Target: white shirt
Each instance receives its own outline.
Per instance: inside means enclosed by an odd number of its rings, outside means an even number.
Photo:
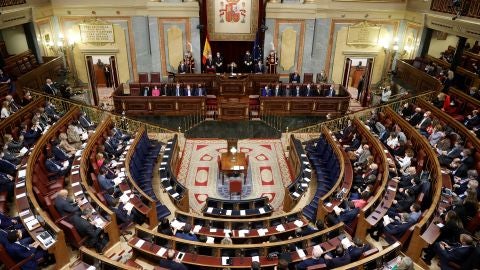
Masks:
[[[2,108],[0,114],[0,118],[2,119],[6,118],[10,116],[10,113],[7,108]]]

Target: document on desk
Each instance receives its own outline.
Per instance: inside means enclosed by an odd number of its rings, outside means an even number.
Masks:
[[[295,191],[292,195],[293,197],[298,198],[300,197],[300,194],[296,192]]]
[[[103,228],[105,225],[105,223],[102,218],[98,217],[96,218],[95,218],[93,222],[96,227],[99,228]]]
[[[222,265],[229,265],[229,262],[230,258],[228,257],[222,257]]]
[[[227,216],[231,216],[232,212],[232,210],[227,210],[226,213]]]
[[[79,170],[75,170],[71,172],[71,175],[74,175],[79,174]]]
[[[262,208],[257,209],[259,210],[260,214],[265,214],[265,210],[266,209]]]
[[[202,227],[201,225],[195,225],[194,229],[193,227],[193,232],[196,233],[200,232],[200,231]]]
[[[279,232],[281,232],[285,231],[285,229],[283,225],[281,224],[280,224],[276,226],[276,230]]]
[[[239,237],[245,237],[245,235],[249,233],[249,230],[239,230],[238,233]]]
[[[24,178],[26,175],[26,170],[22,170],[18,171],[18,178]]]
[[[39,222],[35,217],[34,219],[26,223],[27,227],[29,231],[39,226]]]
[[[246,210],[240,210],[240,214],[241,216],[245,216],[246,214]]]
[[[268,231],[268,229],[262,228],[260,229],[257,230],[257,231],[260,237],[261,236],[265,236]]]
[[[252,258],[252,262],[260,262],[259,257],[260,256],[253,256]]]
[[[305,177],[302,179],[308,183],[312,180],[309,179],[311,178]]]
[[[232,231],[228,229],[224,229],[223,231],[225,235],[225,237],[230,237],[231,232]]]
[[[124,193],[120,196],[119,200],[123,203],[125,204],[126,203],[131,199],[129,198],[128,194]]]
[[[83,194],[83,190],[81,190],[74,193],[75,198],[77,196],[79,196]]]
[[[144,240],[140,239],[135,243],[135,247],[139,248],[143,247],[141,246],[146,242]]]
[[[155,253],[159,256],[163,256],[165,254],[166,250],[164,247],[161,247],[157,253]]]
[[[212,213],[213,211],[213,207],[208,207],[206,211],[208,213]]]
[[[214,243],[214,239],[216,238],[207,236],[207,238],[206,243],[213,244]]]
[[[210,232],[217,232],[217,228],[210,228]]]
[[[304,171],[309,172],[311,172],[311,169],[309,168],[305,168]]]
[[[185,223],[177,220],[175,219],[171,222],[171,226],[176,229],[178,230],[184,227],[185,225]]]
[[[304,251],[301,249],[297,249],[297,252],[300,258],[304,259],[302,260],[306,259],[306,255]]]
[[[28,153],[28,149],[25,147],[24,147],[19,151],[21,152],[19,152],[22,157],[27,151]]]
[[[16,188],[20,188],[24,186],[25,186],[25,182],[23,181],[21,182],[20,182],[16,184]]]
[[[233,165],[233,170],[240,170],[240,166],[236,165],[234,167]]]
[[[302,227],[304,223],[300,220],[295,220],[294,223],[297,227]]]
[[[113,181],[115,185],[116,186],[120,184],[123,180],[123,178],[115,177],[117,178],[113,179]]]
[[[96,267],[94,266],[90,266],[85,270],[96,270]]]
[[[80,157],[82,154],[83,150],[78,150],[75,152],[75,156],[77,157]]]
[[[307,157],[307,155],[303,153],[299,156],[303,157]]]
[[[133,209],[134,205],[128,202],[124,205],[123,209],[124,208],[128,213],[129,214],[130,214],[132,209]]]
[[[16,195],[16,198],[19,199],[26,196],[26,193],[23,193]]]
[[[393,187],[389,186],[388,186],[388,190],[395,191],[397,190]]]

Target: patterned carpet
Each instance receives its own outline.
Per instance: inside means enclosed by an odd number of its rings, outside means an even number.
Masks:
[[[263,196],[267,196],[270,200],[271,205],[277,210],[281,210],[284,196],[284,187],[291,183],[291,174],[283,151],[283,147],[280,140],[270,139],[262,140],[252,139],[238,140],[238,145],[239,151],[245,153],[248,157],[249,164],[246,183],[243,187],[242,199],[249,199]],[[227,152],[227,142],[223,140],[201,140],[193,139],[186,141],[182,161],[179,169],[178,178],[181,183],[188,187],[190,196],[190,207],[195,212],[200,213],[207,197],[226,199],[230,198],[228,187],[228,178],[225,179],[225,185],[222,185],[217,164],[218,156],[222,153]],[[238,198],[238,196],[231,199]]]

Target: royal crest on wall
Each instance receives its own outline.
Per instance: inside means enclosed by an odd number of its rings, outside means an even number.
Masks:
[[[215,41],[233,40],[242,41],[254,41],[258,23],[258,1],[250,0],[207,0],[207,10],[208,32],[210,40]]]

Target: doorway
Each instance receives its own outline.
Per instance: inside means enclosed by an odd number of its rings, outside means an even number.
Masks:
[[[113,105],[112,94],[118,85],[118,71],[116,57],[115,55],[86,55],[86,65],[88,70],[89,82],[92,90],[94,105],[97,106],[103,107],[107,109],[112,109]]]
[[[365,107],[368,103],[368,90],[369,88],[372,70],[373,70],[374,58],[370,57],[357,57],[353,56],[345,59],[345,63],[342,84],[349,92],[354,103],[359,103],[357,104],[351,104],[356,106]]]

